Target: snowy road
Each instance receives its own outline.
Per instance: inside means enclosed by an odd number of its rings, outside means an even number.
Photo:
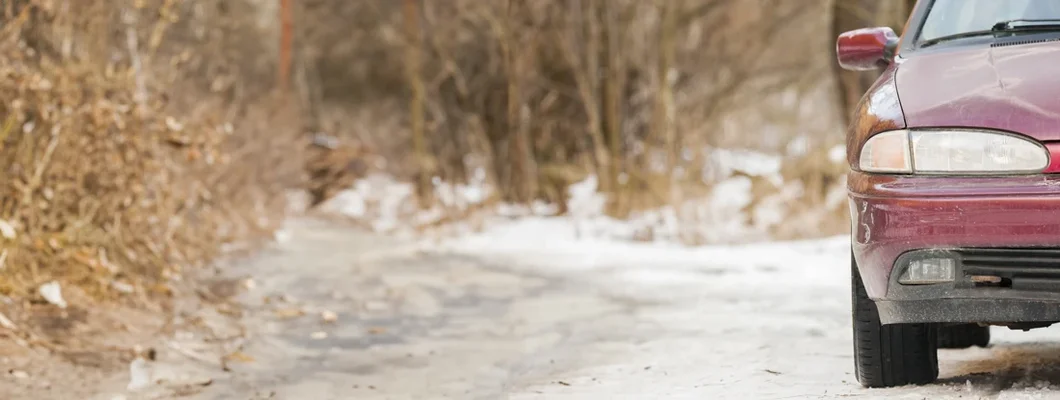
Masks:
[[[849,325],[848,252],[844,238],[805,242],[691,249],[578,239],[545,221],[532,221],[444,245],[421,246],[312,220],[297,220],[290,229],[291,239],[269,252],[236,267],[236,273],[253,275],[257,286],[243,297],[249,311],[243,322],[251,333],[244,351],[255,360],[216,375],[212,385],[191,398],[362,399],[644,399],[929,398],[1060,398],[1060,331],[1046,329],[1026,333],[995,329],[996,347],[941,352],[941,383],[925,387],[876,390],[861,389],[853,379]],[[298,318],[277,318],[278,298],[281,293],[308,313]],[[337,322],[324,325],[316,315],[323,310],[336,312]]]

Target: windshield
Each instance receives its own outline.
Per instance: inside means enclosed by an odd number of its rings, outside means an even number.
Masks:
[[[1060,1],[1056,0],[936,0],[930,10],[921,30],[920,41],[930,40],[941,37],[977,31],[990,30],[997,22],[1016,19],[1060,19]]]

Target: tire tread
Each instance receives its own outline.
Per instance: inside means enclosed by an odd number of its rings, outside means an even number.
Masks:
[[[855,262],[851,256],[852,272],[852,305],[856,377],[864,387],[891,387],[934,382],[938,376],[937,347],[938,343],[937,328],[934,324],[901,324],[881,325],[876,304],[868,297],[862,282]]]

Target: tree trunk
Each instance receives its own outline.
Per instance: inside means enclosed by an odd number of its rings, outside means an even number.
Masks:
[[[623,141],[623,122],[625,118],[623,113],[624,91],[626,84],[627,67],[622,49],[626,26],[618,17],[618,3],[616,2],[601,8],[599,14],[602,21],[602,41],[604,46],[602,59],[605,64],[602,100],[603,119],[602,124],[602,131],[606,135],[611,159],[608,174],[611,180],[610,185],[614,193],[611,197],[610,210],[612,215],[623,215],[628,212],[628,205],[625,201],[627,196],[627,185],[618,179],[625,171],[626,162]]]
[[[675,178],[674,174],[679,162],[680,154],[677,143],[676,132],[674,128],[675,110],[674,92],[670,78],[671,72],[676,63],[676,44],[677,0],[659,0],[658,4],[661,20],[659,31],[659,49],[656,71],[656,83],[657,87],[653,115],[653,133],[664,146],[666,157],[666,172],[668,181],[672,184]]]
[[[593,157],[602,192],[610,192],[613,180],[610,175],[612,161],[608,149],[603,127],[600,94],[600,65],[601,33],[597,21],[598,0],[572,0],[572,15],[569,26],[571,37],[561,39],[564,47],[564,55],[570,64],[587,121],[587,128],[592,143]]]
[[[280,0],[281,39],[278,68],[277,87],[286,94],[289,84],[291,65],[291,57],[293,38],[292,0]]]
[[[405,52],[406,77],[411,93],[409,101],[410,118],[413,154],[416,164],[416,189],[417,195],[422,205],[429,204],[431,195],[431,184],[430,180],[431,170],[426,145],[424,112],[426,97],[426,89],[420,69],[421,36],[418,0],[404,0],[403,7],[404,25],[407,42]]]
[[[508,0],[504,37],[507,44],[504,48],[504,57],[508,78],[507,114],[512,182],[512,197],[515,201],[529,204],[533,201],[537,191],[537,178],[533,166],[534,162],[527,126],[523,120],[523,82],[527,58],[532,50],[524,47],[521,28],[517,20],[517,13],[521,10],[522,0]]]

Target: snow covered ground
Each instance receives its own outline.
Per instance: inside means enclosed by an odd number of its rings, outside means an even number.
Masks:
[[[586,279],[586,289],[625,299],[637,305],[627,328],[636,339],[625,343],[596,343],[577,350],[585,365],[556,373],[553,378],[571,386],[542,383],[513,398],[638,398],[694,399],[709,398],[759,399],[856,397],[865,398],[1060,398],[1060,336],[1054,328],[1023,332],[994,327],[994,347],[987,349],[941,350],[941,379],[938,385],[881,390],[860,389],[852,373],[848,243],[846,237],[794,242],[692,248],[674,245],[636,243],[578,237],[576,224],[561,218],[522,219],[448,244],[453,251],[502,260],[511,268]]]
[[[726,170],[708,201],[696,206],[699,219],[691,222],[670,207],[640,213],[623,222],[605,216],[594,178],[572,185],[569,216],[551,216],[554,208],[541,204],[528,208],[500,204],[474,227],[449,231],[421,244],[424,251],[441,261],[453,256],[472,257],[515,274],[565,282],[564,289],[548,295],[551,300],[514,298],[507,318],[518,321],[528,318],[541,330],[558,330],[557,344],[533,335],[517,339],[519,343],[549,342],[547,346],[524,345],[528,354],[503,374],[503,395],[515,399],[652,399],[923,398],[1060,399],[1060,328],[1019,332],[993,327],[993,346],[988,349],[944,350],[940,352],[941,379],[936,385],[880,390],[861,389],[853,375],[850,317],[848,238],[842,237],[790,242],[768,242],[761,228],[746,224],[745,206],[750,202],[749,181]],[[395,233],[410,220],[426,221],[439,216],[438,210],[425,213],[399,207],[410,191],[376,176],[333,202],[330,209],[369,221],[375,231]],[[486,198],[489,188],[438,185],[452,195],[446,201],[459,209]],[[681,244],[690,228],[715,245],[692,247]],[[774,168],[743,173],[776,178]],[[760,214],[783,213],[783,209],[752,211]]]

